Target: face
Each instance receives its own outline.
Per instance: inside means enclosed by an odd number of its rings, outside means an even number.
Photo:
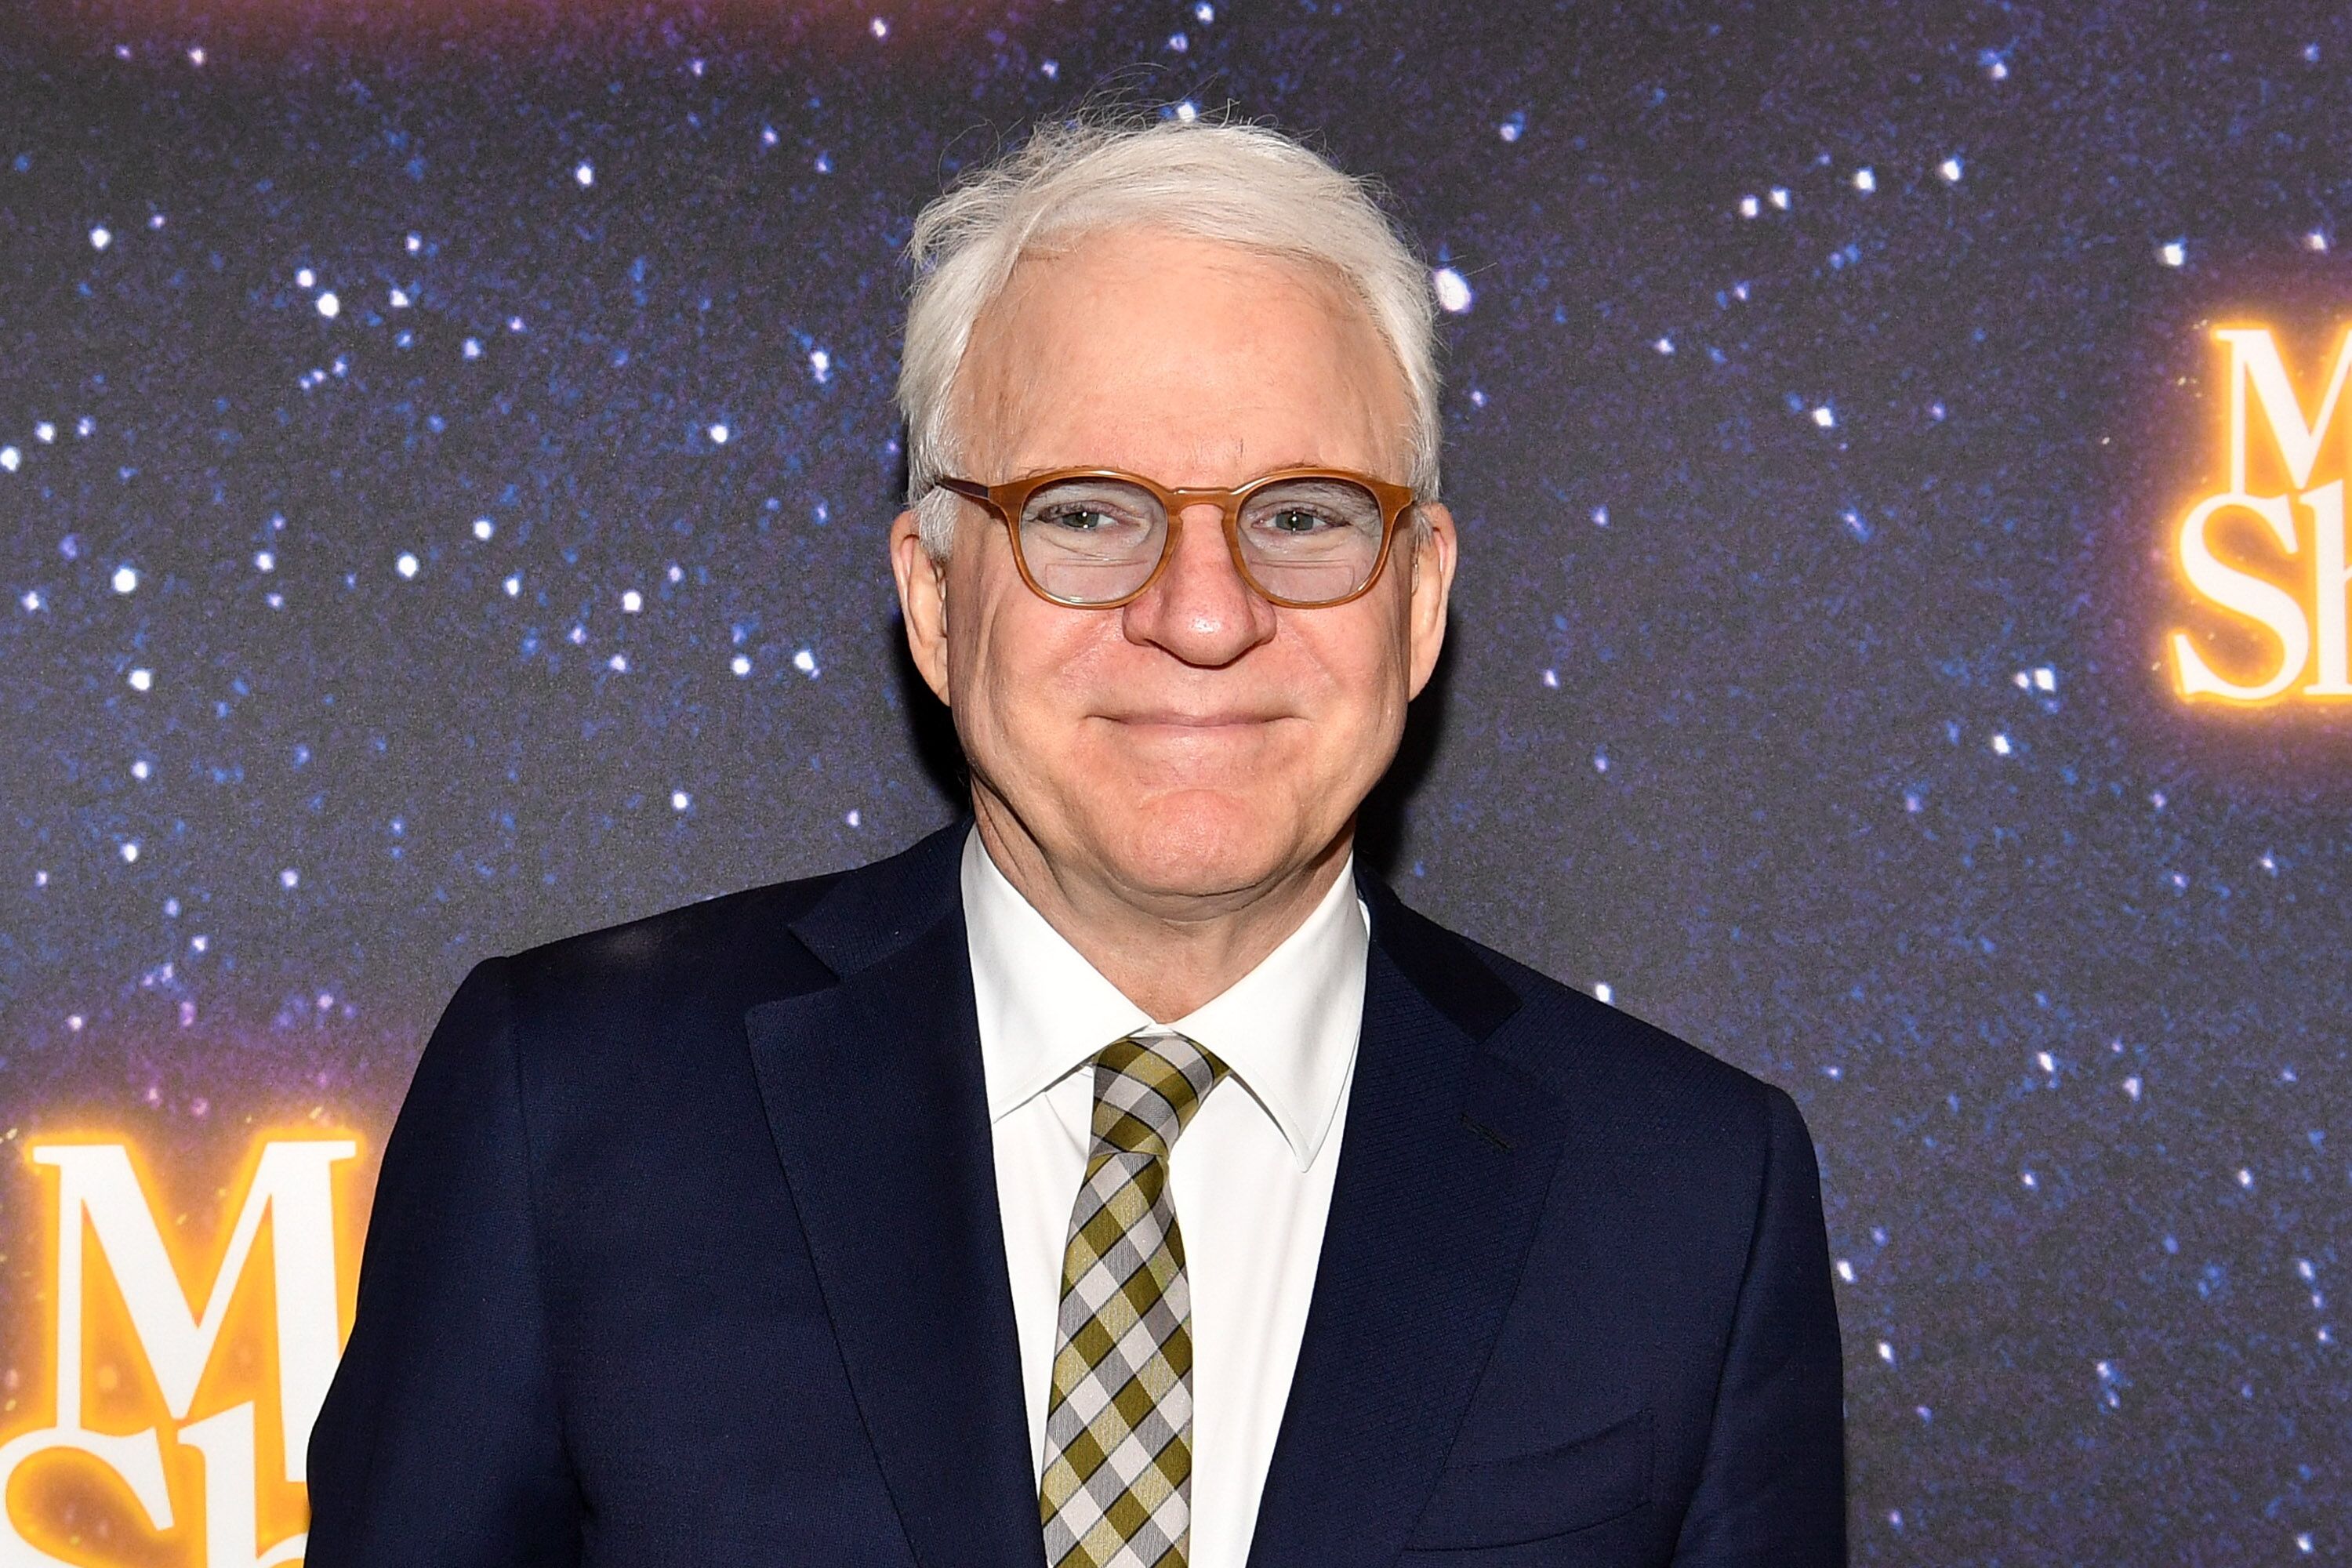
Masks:
[[[1343,848],[1359,805],[1395,754],[1409,700],[1427,682],[1442,641],[1455,544],[1451,517],[1433,503],[1418,544],[1407,514],[1381,577],[1360,598],[1333,607],[1278,609],[1255,595],[1235,569],[1215,506],[1190,507],[1177,521],[1174,557],[1144,595],[1118,609],[1066,608],[1041,598],[1021,581],[1007,529],[978,504],[962,500],[955,543],[945,563],[924,552],[909,511],[893,527],[893,559],[915,663],[951,711],[972,776],[975,809],[1036,850],[1057,879],[1078,879],[1162,913],[1247,900]],[[1054,467],[1119,467],[1175,488],[1235,485],[1276,467],[1318,464],[1405,480],[1410,403],[1394,357],[1339,279],[1317,268],[1209,241],[1124,229],[1090,237],[1066,253],[1026,257],[975,327],[960,373],[958,422],[967,453],[961,476],[991,484]]]

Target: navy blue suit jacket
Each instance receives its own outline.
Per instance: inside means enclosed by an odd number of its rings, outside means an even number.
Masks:
[[[352,1336],[309,1447],[310,1568],[546,1564],[1044,1568],[958,877],[961,822],[894,858],[846,874],[753,889],[477,964],[436,1026],[383,1155]],[[1311,1307],[1256,1525],[1251,1567],[1831,1564],[1844,1558],[1841,1358],[1812,1144],[1787,1094],[1418,916],[1367,874],[1371,937],[1360,1054]]]

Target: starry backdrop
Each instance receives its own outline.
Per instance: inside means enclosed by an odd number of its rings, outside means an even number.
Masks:
[[[2352,1260],[2346,710],[2184,708],[2158,664],[2184,610],[2165,546],[2184,503],[2221,471],[2217,320],[2272,321],[2300,378],[2323,369],[2352,306],[2336,224],[2352,205],[2352,24],[2278,5],[1627,5],[1274,0],[669,6],[158,1],[12,5],[0,38],[0,1122],[126,1132],[194,1191],[255,1127],[313,1119],[381,1133],[440,1005],[478,958],[720,892],[871,859],[947,819],[954,774],[936,710],[914,702],[881,545],[902,463],[890,401],[909,218],[946,180],[1087,94],[1270,118],[1386,183],[1446,305],[1446,487],[1465,545],[1450,653],[1378,814],[1377,850],[1412,902],[1791,1090],[1820,1143],[1847,1356],[1855,1562],[1985,1563],[2347,1561],[2352,1420],[2341,1296]],[[0,1317],[16,1344],[40,1294],[30,1173],[0,1180]]]

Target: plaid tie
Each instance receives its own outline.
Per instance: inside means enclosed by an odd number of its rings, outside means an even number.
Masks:
[[[1092,1143],[1066,1245],[1039,1501],[1048,1563],[1055,1568],[1184,1568],[1188,1554],[1192,1348],[1183,1248],[1167,1184],[1169,1151],[1202,1099],[1226,1070],[1223,1062],[1181,1034],[1121,1037],[1096,1058]]]

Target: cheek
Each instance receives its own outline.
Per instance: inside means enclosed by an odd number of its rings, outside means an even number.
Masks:
[[[1409,672],[1409,650],[1403,616],[1384,601],[1370,597],[1328,612],[1293,612],[1297,615],[1325,615],[1332,619],[1302,623],[1299,629],[1300,665],[1312,679],[1310,689],[1331,718],[1351,731],[1346,744],[1361,744],[1366,728],[1376,728],[1402,711]]]
[[[1319,673],[1328,685],[1324,710],[1313,742],[1320,754],[1318,771],[1330,794],[1349,797],[1349,807],[1385,773],[1402,740],[1409,699],[1409,649],[1402,617],[1381,613],[1357,635],[1333,639],[1321,652]]]
[[[967,744],[998,740],[1021,749],[1052,745],[1052,726],[1068,717],[1091,682],[1091,672],[1104,662],[1105,616],[1076,614],[1044,603],[1015,581],[1011,593],[982,597],[983,611],[959,623],[950,616],[950,683],[961,729],[968,726]]]

